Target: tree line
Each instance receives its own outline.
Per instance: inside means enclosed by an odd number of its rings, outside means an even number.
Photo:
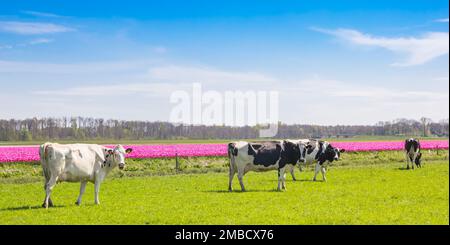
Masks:
[[[243,139],[258,138],[260,126],[244,126],[240,127],[222,126],[188,125],[178,125],[166,122],[133,121],[117,120],[108,120],[86,117],[64,117],[60,118],[35,118],[20,120],[13,119],[9,120],[0,120],[0,141],[79,140],[102,139],[128,140],[175,139]],[[424,117],[419,120],[401,119],[379,122],[374,125],[337,125],[333,126],[303,125],[299,124],[289,125],[280,122],[278,126],[278,134],[273,138],[318,138],[349,137],[365,135],[370,136],[432,136],[449,137],[449,120],[445,119],[435,123],[430,119]]]

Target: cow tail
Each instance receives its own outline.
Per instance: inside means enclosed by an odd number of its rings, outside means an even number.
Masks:
[[[235,143],[229,143],[228,146],[228,153],[229,161],[230,167],[229,165],[230,173],[234,173],[235,171],[235,154],[237,149],[235,147]]]
[[[53,156],[54,155],[54,151],[50,148],[48,147],[52,144],[50,143],[45,143],[40,146],[39,152],[42,168],[43,166],[43,173],[45,178],[48,179],[50,178],[48,171],[48,160],[50,152]]]

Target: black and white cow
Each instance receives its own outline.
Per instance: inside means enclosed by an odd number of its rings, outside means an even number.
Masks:
[[[243,141],[236,142],[228,143],[228,155],[230,159],[229,180],[229,191],[232,191],[232,180],[237,172],[242,191],[245,191],[245,187],[243,181],[243,176],[250,171],[261,171],[278,170],[278,190],[285,189],[286,191],[285,176],[285,172],[288,166],[297,164],[300,161],[304,161],[304,157],[301,153],[305,145],[301,144],[297,144],[287,141],[276,141],[252,143]]]
[[[306,147],[310,142],[312,140],[308,139],[288,139],[285,141],[293,142],[291,143],[298,144],[301,149],[302,147],[300,155],[301,153],[303,157],[303,159],[299,159],[298,164],[298,166],[301,173],[303,171],[302,164],[303,166],[306,162],[306,158],[305,160],[306,154]],[[289,165],[289,170],[291,174],[293,180],[296,181],[295,173],[295,165]]]
[[[345,152],[345,149],[341,149],[333,147],[329,142],[325,141],[313,140],[309,140],[306,145],[305,159],[304,164],[316,162],[315,171],[313,181],[316,181],[317,173],[322,172],[323,180],[326,181],[326,168],[334,161],[338,161],[340,158],[340,153]],[[306,142],[305,140],[302,141]]]
[[[411,166],[413,170],[415,164],[418,168],[421,167],[421,158],[422,154],[420,151],[420,143],[418,139],[411,138],[406,140],[405,141],[405,153],[406,159],[407,169],[409,169],[409,164],[411,161]]]

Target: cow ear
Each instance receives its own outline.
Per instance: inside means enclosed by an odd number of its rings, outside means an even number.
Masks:
[[[125,152],[128,154],[132,152],[132,148],[127,148]]]
[[[341,153],[345,152],[345,149],[340,149],[339,152]]]
[[[113,152],[113,150],[109,149],[108,152],[110,154],[114,153]]]

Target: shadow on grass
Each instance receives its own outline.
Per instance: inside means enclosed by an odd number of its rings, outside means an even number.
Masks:
[[[268,193],[273,192],[284,192],[282,191],[278,191],[275,189],[271,189],[273,190],[245,190],[247,191],[235,190],[231,191],[231,192],[227,190],[212,190],[204,191],[202,192],[209,193],[242,193],[259,193],[264,192]]]
[[[292,180],[286,180],[286,183],[307,182],[322,182],[324,181],[319,179],[315,181],[311,179],[300,179],[294,180],[290,179]],[[265,182],[270,182],[277,183],[278,180],[265,180]]]
[[[34,206],[26,206],[14,207],[10,207],[2,209],[0,209],[0,212],[5,211],[13,211],[28,210],[45,209],[41,205],[38,205]],[[63,208],[67,206],[61,205],[55,205],[51,207],[48,208],[50,209],[59,208]]]
[[[412,168],[400,167],[396,170],[406,171],[413,170]],[[419,169],[417,167],[414,169]]]

